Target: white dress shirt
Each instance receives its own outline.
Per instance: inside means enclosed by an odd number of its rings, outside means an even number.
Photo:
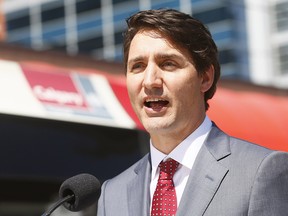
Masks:
[[[185,187],[191,170],[197,155],[211,129],[212,123],[210,119],[206,116],[204,120],[200,126],[184,140],[168,155],[164,154],[155,148],[150,140],[150,149],[152,165],[150,191],[151,204],[152,202],[153,195],[156,188],[160,170],[158,166],[162,160],[166,161],[169,157],[173,159],[180,163],[178,168],[173,178],[174,183],[176,191],[177,201],[178,207]]]

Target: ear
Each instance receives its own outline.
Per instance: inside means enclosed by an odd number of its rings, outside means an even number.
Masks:
[[[204,93],[208,91],[211,87],[213,83],[214,79],[214,73],[215,73],[213,65],[211,65],[208,70],[205,71],[201,76],[202,80],[201,87],[201,92]]]

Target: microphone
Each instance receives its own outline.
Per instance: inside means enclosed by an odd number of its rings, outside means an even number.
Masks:
[[[64,181],[60,187],[59,192],[59,201],[52,205],[49,210],[41,216],[50,216],[53,211],[63,204],[65,208],[71,211],[76,212],[82,210],[91,205],[97,201],[100,195],[100,191],[101,185],[98,179],[94,176],[89,174],[83,173],[84,174],[79,174],[68,179]]]

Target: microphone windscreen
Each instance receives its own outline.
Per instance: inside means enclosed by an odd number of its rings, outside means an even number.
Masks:
[[[80,211],[86,208],[95,203],[98,199],[100,195],[100,191],[101,185],[98,179],[94,176],[89,174],[84,173],[72,177],[64,181],[60,187],[59,194],[60,199],[65,197],[69,195],[74,195],[74,198],[70,201],[64,203],[64,207],[69,210],[75,212]]]

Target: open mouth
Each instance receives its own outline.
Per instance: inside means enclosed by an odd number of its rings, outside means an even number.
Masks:
[[[144,102],[144,106],[150,108],[154,110],[158,110],[164,107],[166,107],[169,103],[169,101],[161,99],[148,99]]]

